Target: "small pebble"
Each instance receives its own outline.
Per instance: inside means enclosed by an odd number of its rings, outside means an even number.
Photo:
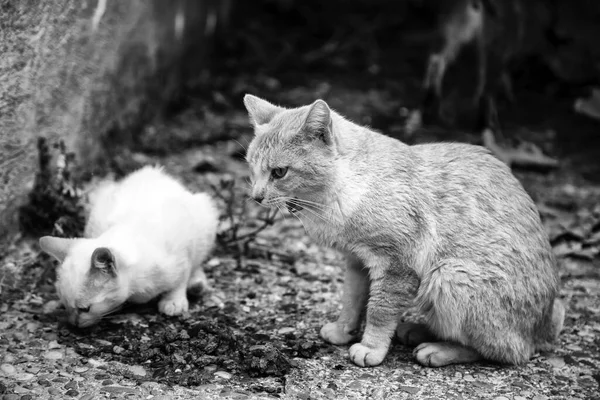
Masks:
[[[527,400],[525,397],[519,396],[514,396],[513,400]]]
[[[495,397],[494,400],[510,400],[507,397],[503,396],[497,396],[499,397]]]
[[[20,400],[33,400],[33,396],[28,394],[26,395],[21,396]]]
[[[44,353],[44,358],[48,359],[49,360],[55,360],[62,359],[64,356],[63,352],[54,350],[52,351],[48,351]]]
[[[38,382],[39,385],[42,386],[47,387],[51,386],[51,382],[46,379],[39,379]]]
[[[43,307],[43,313],[46,314],[50,314],[54,312],[60,306],[60,302],[57,300],[51,300],[47,302],[46,302]]]
[[[20,395],[16,394],[6,394],[1,398],[4,400],[20,400]]]
[[[295,330],[294,328],[290,327],[285,327],[278,330],[278,334],[283,335],[294,332]]]
[[[218,371],[214,373],[214,375],[223,379],[230,379],[232,376],[233,375],[225,371]]]
[[[533,400],[547,400],[548,398],[547,396],[543,395],[537,395],[533,397]]]
[[[13,337],[16,341],[20,342],[25,340],[27,336],[25,333],[17,331],[13,333]]]
[[[65,389],[78,389],[78,385],[77,382],[73,381],[71,381],[65,385],[64,386]]]
[[[93,394],[86,394],[79,398],[81,399],[78,400],[91,400],[95,397],[94,396]]]
[[[146,376],[146,372],[144,368],[143,367],[138,365],[134,365],[129,367],[129,370],[133,375],[142,377],[145,376]]]
[[[54,395],[61,395],[62,393],[62,391],[56,388],[52,387],[48,389],[49,394]]]
[[[48,350],[57,349],[61,348],[61,345],[55,340],[53,340],[49,342],[47,346]]]
[[[113,352],[116,354],[120,354],[124,352],[126,350],[123,347],[119,346],[114,346],[113,348]]]
[[[469,375],[464,375],[463,379],[468,382],[474,382],[475,380],[475,378],[473,376]]]
[[[87,367],[76,367],[72,370],[75,372],[80,374],[84,373],[90,369]]]
[[[104,365],[105,363],[105,362],[93,359],[92,360],[91,358],[87,360],[87,363],[94,368],[97,368]]]
[[[11,354],[6,354],[4,357],[4,363],[11,363],[15,361],[17,359]]]
[[[0,369],[5,375],[10,376],[15,374],[16,373],[16,369],[13,365],[5,363],[5,364],[0,365]]]
[[[20,373],[15,375],[15,379],[18,381],[28,381],[34,378],[35,377],[33,374],[29,373]]]
[[[14,393],[19,394],[25,394],[30,392],[29,390],[25,388],[20,386],[16,386],[13,390]]]
[[[75,397],[79,395],[79,392],[76,390],[71,389],[66,392],[66,395],[71,397]]]

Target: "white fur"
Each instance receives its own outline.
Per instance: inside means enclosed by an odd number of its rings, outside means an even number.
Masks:
[[[126,300],[143,303],[163,293],[159,306],[161,312],[171,315],[180,314],[188,310],[186,288],[198,285],[208,288],[201,265],[213,247],[218,225],[219,213],[212,199],[205,193],[192,194],[181,184],[158,168],[145,167],[129,175],[121,182],[105,182],[90,194],[90,214],[85,230],[85,239],[76,239],[70,242],[65,242],[55,238],[43,238],[40,242],[42,248],[62,261],[58,275],[57,290],[70,315],[71,322],[80,326],[87,326],[94,323],[106,313],[118,308]],[[90,258],[94,250],[100,247],[108,247],[116,259],[116,276],[112,279],[94,273]],[[77,312],[77,308],[91,306],[90,311],[85,313]],[[61,246],[67,250],[64,260],[59,256]]]

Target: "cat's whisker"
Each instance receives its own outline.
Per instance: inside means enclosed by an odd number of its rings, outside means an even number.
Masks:
[[[311,205],[317,207],[333,209],[334,207],[325,204],[319,203],[312,201],[300,198],[293,198],[293,200],[299,203],[304,204]]]
[[[289,200],[290,203],[294,205],[303,206],[303,210],[305,210],[310,212],[323,221],[327,223],[334,222],[333,220],[324,214],[322,214],[323,210],[317,208],[313,205],[302,204],[298,204],[295,200]],[[313,207],[315,208],[310,208]]]

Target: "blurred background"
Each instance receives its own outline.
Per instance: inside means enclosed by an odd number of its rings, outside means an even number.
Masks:
[[[424,121],[416,132],[406,132],[407,118],[423,104],[423,83],[430,55],[435,54],[451,39],[442,33],[449,20],[469,27],[469,12],[483,7],[487,82],[503,82],[508,75],[511,94],[501,96],[494,87],[488,91],[498,117],[497,138],[508,148],[519,148],[524,144],[535,146],[531,154],[542,154],[557,161],[555,168],[569,171],[588,181],[600,183],[600,93],[593,90],[600,85],[600,3],[593,0],[328,0],[150,0],[41,0],[0,1],[0,229],[1,244],[21,228],[32,228],[19,216],[18,209],[32,203],[31,191],[40,190],[44,166],[58,153],[58,167],[68,171],[61,194],[69,190],[68,181],[79,182],[111,172],[123,175],[144,161],[144,156],[164,156],[234,138],[245,145],[252,133],[241,99],[248,92],[286,106],[299,106],[321,98],[350,119],[411,143],[450,139],[482,144],[482,133],[473,127],[470,100],[478,74],[478,45],[467,41],[447,67],[438,116]]]

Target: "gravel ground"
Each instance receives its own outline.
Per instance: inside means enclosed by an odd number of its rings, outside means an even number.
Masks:
[[[332,251],[317,247],[305,234],[299,222],[291,218],[280,219],[260,234],[247,258],[240,264],[230,253],[218,252],[206,264],[207,275],[226,300],[224,310],[196,301],[187,319],[168,318],[158,314],[154,305],[129,308],[86,331],[71,330],[66,324],[52,285],[52,273],[36,258],[38,251],[33,240],[21,239],[3,262],[5,268],[22,269],[20,281],[2,287],[3,300],[0,309],[0,394],[2,399],[110,399],[273,398],[308,399],[351,398],[398,399],[589,399],[598,398],[600,354],[600,261],[597,256],[600,187],[582,184],[571,173],[562,172],[546,175],[523,173],[518,174],[538,203],[561,262],[563,287],[561,295],[569,305],[566,324],[555,352],[537,355],[524,367],[507,367],[484,363],[432,369],[416,365],[409,349],[397,343],[380,367],[365,369],[354,366],[347,358],[347,347],[326,345],[317,337],[320,326],[338,313],[342,279],[340,257]],[[247,174],[245,164],[234,156],[244,139],[193,150],[159,159],[137,154],[138,160],[161,163],[195,189],[204,189],[226,177],[236,177],[241,183]],[[210,172],[199,175],[197,165],[211,165]],[[416,318],[409,312],[406,319]]]

